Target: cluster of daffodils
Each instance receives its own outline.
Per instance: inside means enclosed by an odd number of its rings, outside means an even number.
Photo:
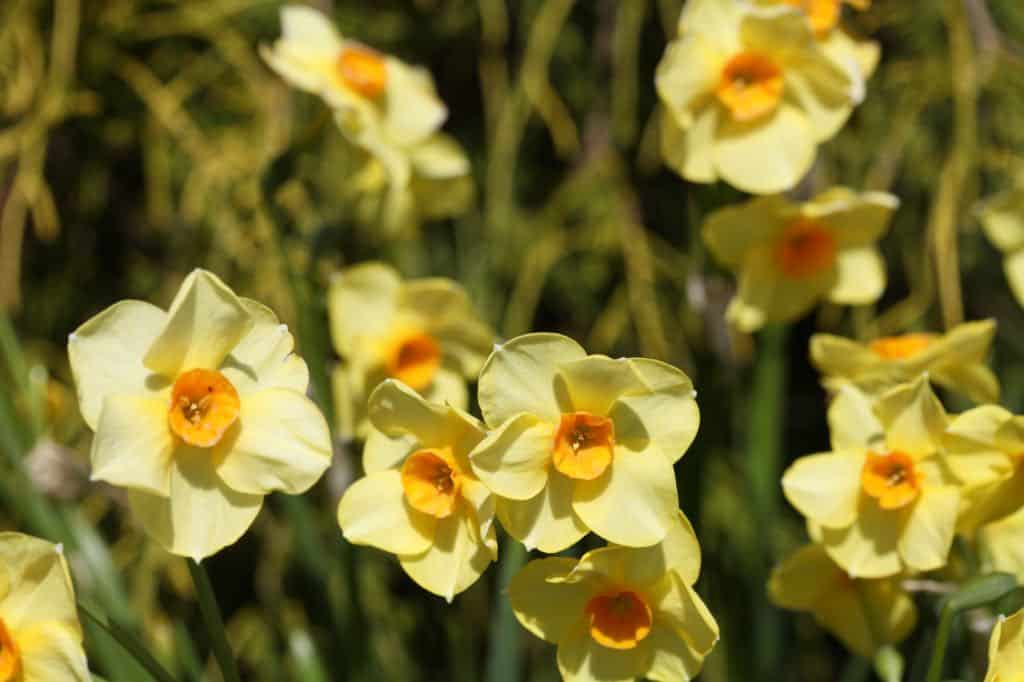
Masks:
[[[459,144],[451,136],[439,131],[449,113],[437,94],[430,73],[340,34],[329,18],[311,7],[287,6],[281,10],[282,36],[271,46],[264,46],[262,53],[266,63],[294,87],[318,95],[332,109],[337,125],[347,140],[367,156],[367,164],[353,183],[375,197],[383,196],[384,224],[394,228],[426,218],[435,218],[459,213],[467,207],[473,192],[468,159]]]

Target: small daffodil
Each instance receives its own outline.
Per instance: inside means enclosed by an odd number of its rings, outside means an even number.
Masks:
[[[1019,304],[1024,305],[1024,171],[1017,178],[1014,186],[984,201],[979,207],[978,216],[985,234],[991,242],[1004,256],[1003,264],[1006,279],[1015,298]]]
[[[366,263],[346,269],[332,281],[328,294],[328,314],[334,347],[344,362],[335,370],[333,377],[339,427],[349,437],[367,435],[366,398],[380,382],[387,378],[397,379],[420,393],[429,401],[450,404],[463,410],[468,404],[467,380],[475,377],[493,344],[494,333],[476,314],[464,289],[454,281],[442,278],[427,278],[404,281],[394,269],[382,263]]]
[[[833,451],[800,458],[787,469],[781,482],[787,499],[820,530],[820,541],[828,555],[851,576],[859,578],[883,578],[904,572],[933,570],[945,565],[953,538],[961,498],[958,479],[949,471],[944,436],[949,419],[924,376],[912,383],[896,387],[873,402],[852,386],[841,387],[828,412]]]
[[[1020,610],[1008,617],[1000,617],[993,630],[990,638],[988,652],[988,666],[986,675],[983,682],[1016,682],[1024,678],[1024,610]]]
[[[810,612],[819,624],[842,641],[850,651],[870,659],[884,645],[901,643],[910,633],[917,622],[917,611],[913,600],[901,586],[899,577],[876,579],[852,578],[832,560],[821,545],[810,544],[796,551],[773,570],[769,583],[769,593],[773,602],[782,608]]]
[[[398,555],[402,568],[422,587],[449,600],[472,585],[498,556],[494,525],[494,500],[489,490],[473,475],[467,454],[485,436],[481,423],[458,408],[428,403],[414,391],[397,380],[387,380],[374,391],[369,402],[369,416],[378,431],[368,439],[364,452],[365,477],[356,481],[345,493],[338,506],[338,522],[347,540],[356,544],[369,545]]]
[[[682,371],[655,360],[588,355],[575,341],[557,334],[537,333],[517,337],[496,348],[480,371],[479,402],[484,419],[491,431],[469,457],[475,474],[499,496],[498,515],[507,531],[529,547],[552,553],[568,548],[590,530],[611,542],[631,546],[650,546],[662,540],[676,516],[678,501],[673,465],[692,443],[700,421],[692,383]]]
[[[718,625],[692,587],[700,571],[700,549],[689,523],[678,511],[662,544],[642,549],[611,546],[586,553],[580,560],[556,557],[532,561],[513,578],[508,591],[514,613],[521,624],[533,634],[557,646],[557,660],[562,679],[568,682],[627,681],[640,677],[661,682],[679,682],[693,679],[699,673],[704,659],[718,641]]]
[[[83,648],[83,635],[79,622],[73,585],[60,547],[40,539],[18,533],[0,532],[0,679],[4,682],[89,682],[93,679],[89,672]]]
[[[856,193],[846,188],[833,188],[802,204],[796,204],[781,196],[759,197],[739,205],[721,209],[710,215],[703,228],[704,239],[716,259],[739,276],[738,291],[727,312],[729,320],[744,332],[754,331],[766,323],[794,320],[806,313],[819,302],[825,300],[843,304],[869,304],[881,297],[886,282],[884,262],[875,244],[888,228],[890,217],[899,202],[893,195],[875,192]]]
[[[959,325],[944,334],[915,333],[879,338],[867,343],[862,343],[829,334],[815,334],[810,341],[811,361],[824,376],[823,382],[827,388],[833,389],[845,382],[850,382],[867,392],[875,394],[911,380],[925,371],[937,385],[957,393],[962,393],[977,402],[993,402],[999,400],[1000,388],[996,376],[985,364],[996,330],[995,320],[982,320]]]
[[[656,89],[665,108],[662,120],[661,141],[662,155],[668,165],[688,181],[709,183],[720,178],[742,190],[756,194],[776,193],[793,188],[811,167],[818,144],[834,136],[864,95],[864,77],[857,63],[844,64],[830,58],[817,41],[804,12],[790,6],[760,7],[746,3],[717,0],[690,0],[680,16],[678,38],[669,44],[656,72]]]
[[[169,552],[199,560],[236,541],[253,522],[268,492],[301,493],[311,487],[328,467],[332,449],[326,421],[306,394],[309,373],[304,362],[293,354],[293,337],[267,307],[239,296],[208,271],[196,270],[186,278],[167,312],[142,301],[120,301],[83,324],[69,337],[69,353],[82,415],[95,434],[91,451],[92,477],[127,489],[130,507],[146,529]]]

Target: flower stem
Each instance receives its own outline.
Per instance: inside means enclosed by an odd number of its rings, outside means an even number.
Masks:
[[[525,563],[527,558],[527,553],[524,547],[510,536],[506,536],[501,548],[501,558],[498,590],[495,595],[494,614],[492,618],[486,679],[490,682],[513,682],[522,678],[522,655],[520,635],[520,627],[514,615],[508,595],[508,586],[512,578]]]
[[[200,564],[192,559],[187,559],[188,566],[196,591],[203,620],[210,639],[214,655],[222,672],[225,682],[240,682],[239,672],[228,642],[223,622],[207,572]]]
[[[80,601],[77,608],[85,618],[107,633],[145,669],[153,679],[159,682],[175,682],[174,678],[153,656],[134,634],[112,621],[108,621],[95,614]]]
[[[943,604],[932,653],[926,678],[926,682],[940,682],[943,666],[944,656],[950,633],[954,612],[948,599]]]

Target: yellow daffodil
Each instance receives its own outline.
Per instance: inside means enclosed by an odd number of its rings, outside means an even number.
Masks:
[[[332,281],[328,295],[328,309],[331,333],[335,348],[344,361],[333,374],[339,426],[346,436],[366,436],[369,424],[366,419],[366,399],[374,388],[386,378],[398,379],[422,394],[427,400],[464,409],[469,401],[465,381],[475,377],[493,343],[493,332],[475,313],[464,289],[458,283],[442,278],[428,278],[403,281],[394,269],[382,263],[365,263],[345,270]]]
[[[891,213],[899,204],[893,195],[876,192],[857,193],[845,188],[833,188],[802,204],[794,204],[782,196],[758,197],[739,205],[721,209],[710,215],[703,228],[704,239],[717,260],[739,276],[738,291],[727,312],[729,320],[744,332],[754,331],[767,322],[788,321],[802,316],[821,300],[850,305],[872,303],[882,295],[886,280],[884,262],[874,243],[887,231]]]
[[[404,570],[422,587],[450,601],[475,582],[498,555],[493,523],[495,502],[489,490],[474,476],[468,460],[469,451],[485,436],[482,426],[475,418],[456,408],[428,403],[413,390],[399,381],[387,380],[374,391],[369,401],[369,416],[378,431],[367,440],[363,460],[366,476],[348,488],[338,506],[338,522],[347,540],[356,544],[369,545],[397,555]]]
[[[815,334],[810,341],[811,361],[824,376],[823,384],[832,391],[845,382],[849,382],[870,393],[878,393],[927,372],[932,381],[949,390],[966,395],[977,402],[996,402],[1000,393],[998,379],[984,363],[989,353],[996,329],[995,320],[984,320],[961,324],[944,334],[916,333],[880,338],[865,344],[841,337],[825,334]]]
[[[167,312],[142,301],[121,301],[90,319],[69,336],[69,353],[82,415],[95,434],[91,454],[94,479],[127,488],[129,505],[149,533],[170,552],[199,560],[236,541],[254,521],[266,494],[276,490],[297,494],[313,485],[330,464],[331,446],[327,423],[307,395],[308,371],[304,362],[293,354],[293,337],[268,308],[254,301],[238,297],[218,277],[198,269],[186,278]]]
[[[787,499],[820,530],[820,542],[830,557],[851,576],[861,578],[883,578],[903,572],[934,570],[945,564],[955,529],[960,501],[959,481],[949,472],[944,442],[948,417],[924,376],[912,383],[901,385],[882,395],[875,403],[852,386],[842,386],[828,412],[833,451],[799,458],[785,473],[781,482]]]
[[[1017,682],[1024,678],[1024,610],[1020,610],[1009,617],[1000,617],[991,634],[988,651],[988,669],[983,682]]]
[[[557,661],[562,678],[568,682],[627,681],[641,677],[661,682],[680,682],[693,679],[700,671],[704,659],[718,641],[718,625],[692,587],[700,571],[700,549],[692,528],[680,511],[676,513],[663,543],[642,549],[611,546],[586,553],[579,561],[557,557],[531,561],[513,579],[508,590],[513,609],[520,623],[534,635],[557,645]]]
[[[810,168],[818,145],[836,134],[865,93],[860,65],[834,61],[819,45],[803,11],[787,6],[759,7],[745,3],[716,0],[690,0],[680,16],[679,37],[670,43],[657,69],[656,86],[665,110],[662,120],[661,150],[666,163],[688,181],[709,183],[720,178],[742,190],[756,194],[778,193],[792,188]]]
[[[89,682],[93,679],[89,673],[83,647],[83,634],[79,623],[73,585],[60,547],[40,539],[18,533],[0,532],[0,679],[4,682]]]
[[[1024,172],[1016,181],[1015,186],[990,198],[981,204],[978,214],[982,226],[988,238],[997,249],[1003,253],[1004,258],[1003,263],[1005,275],[1015,299],[1024,306]]]
[[[821,545],[809,544],[798,550],[774,569],[769,582],[769,593],[773,602],[782,608],[810,612],[821,626],[840,639],[849,650],[871,659],[881,646],[900,643],[911,633],[917,621],[917,612],[913,600],[901,586],[898,578],[866,579],[852,578],[832,560]]]
[[[647,547],[661,541],[676,516],[678,501],[673,465],[692,443],[700,421],[692,383],[682,371],[656,360],[589,355],[574,341],[558,334],[538,333],[519,336],[496,348],[480,371],[478,400],[485,422],[493,430],[469,457],[475,474],[498,496],[498,516],[509,533],[529,547],[552,553],[568,548],[591,530],[615,544]]]

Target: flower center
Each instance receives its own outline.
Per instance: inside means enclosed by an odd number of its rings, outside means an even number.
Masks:
[[[343,49],[338,58],[337,64],[338,72],[344,84],[361,95],[369,99],[377,99],[384,91],[387,84],[387,75],[386,63],[379,53],[363,46],[350,46]]]
[[[878,356],[887,360],[907,359],[917,354],[930,345],[933,339],[933,334],[912,333],[896,336],[879,338],[871,342],[870,349]]]
[[[414,509],[438,518],[446,518],[454,512],[461,488],[461,474],[449,448],[419,450],[408,457],[402,466],[401,479],[404,493],[407,501]]]
[[[921,476],[915,469],[913,459],[908,455],[899,451],[886,454],[879,454],[869,452],[861,473],[861,481],[864,492],[877,500],[880,507],[889,510],[899,509],[913,502],[920,493]]]
[[[573,479],[592,480],[602,475],[611,462],[615,444],[614,425],[611,419],[584,412],[562,414],[559,426],[555,435],[553,454],[553,462],[557,470]]]
[[[820,37],[824,37],[838,24],[840,16],[842,0],[782,0],[786,4],[801,9],[807,14],[812,30]]]
[[[430,335],[420,332],[401,336],[385,350],[385,368],[388,375],[403,382],[415,390],[420,391],[429,386],[441,364],[441,348],[437,341]]]
[[[652,611],[644,599],[635,592],[628,590],[615,590],[591,598],[586,604],[585,611],[590,621],[590,635],[597,643],[608,648],[623,650],[635,648],[651,631],[652,621]]]
[[[743,52],[730,58],[722,70],[716,92],[717,97],[737,121],[752,121],[772,113],[777,107],[783,91],[783,82],[782,71],[770,57],[754,52]]]
[[[801,279],[816,275],[822,271],[832,267],[835,261],[836,244],[833,235],[820,224],[815,221],[799,217],[787,227],[776,247],[776,260],[783,274],[791,279]]]
[[[178,377],[173,386],[169,414],[169,424],[172,431],[187,444],[200,447],[211,447],[217,444],[239,416],[240,402],[236,389],[224,375],[214,370],[194,369],[185,372]]]
[[[0,682],[12,682],[20,678],[21,668],[21,657],[20,652],[12,636],[3,620],[0,618]]]

